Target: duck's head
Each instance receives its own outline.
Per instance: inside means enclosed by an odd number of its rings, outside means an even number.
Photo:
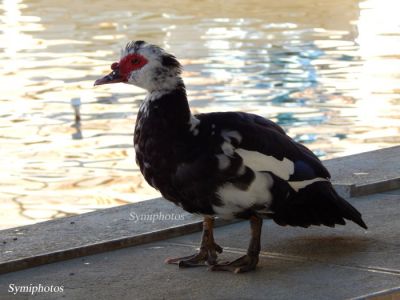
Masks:
[[[181,71],[181,65],[173,55],[168,53],[158,46],[147,43],[143,41],[132,41],[127,44],[125,48],[121,51],[121,59],[111,65],[112,72],[104,77],[97,80],[93,85],[99,85],[122,82],[140,87],[150,92],[157,91],[174,89],[181,81],[180,77]]]

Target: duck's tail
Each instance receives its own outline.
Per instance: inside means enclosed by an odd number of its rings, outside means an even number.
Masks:
[[[367,226],[363,220],[360,212],[344,199],[338,195],[329,181],[317,181],[301,189],[297,192],[293,191],[288,194],[287,191],[288,186],[285,188],[277,188],[273,193],[274,197],[271,208],[273,212],[271,216],[274,221],[280,225],[285,225],[307,227],[311,225],[324,225],[333,227],[337,224],[346,225],[345,219],[350,220],[357,224],[363,228],[367,229]],[[288,183],[280,181],[273,184],[283,185]],[[286,189],[286,193],[282,192]]]

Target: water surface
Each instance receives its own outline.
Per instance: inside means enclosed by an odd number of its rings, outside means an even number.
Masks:
[[[0,228],[12,227],[156,197],[158,193],[144,182],[135,164],[132,143],[133,128],[139,103],[144,97],[144,91],[122,84],[92,88],[94,80],[109,71],[109,65],[118,58],[121,47],[128,41],[141,39],[158,44],[174,53],[182,62],[191,105],[194,112],[239,110],[257,113],[278,122],[295,139],[304,143],[324,159],[396,145],[400,143],[400,36],[399,1],[379,0],[358,1],[354,0],[208,1],[105,1],[3,0],[0,7],[0,62],[1,66],[0,107],[0,139],[1,145],[0,176]],[[82,121],[80,127],[74,126],[74,115],[69,100],[79,97],[82,101]]]

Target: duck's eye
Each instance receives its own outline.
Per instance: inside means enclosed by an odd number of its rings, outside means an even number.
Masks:
[[[131,62],[134,66],[135,65],[140,63],[140,60],[137,58],[135,58],[131,60]]]

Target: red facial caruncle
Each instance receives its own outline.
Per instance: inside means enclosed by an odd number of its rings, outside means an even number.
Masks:
[[[145,57],[141,55],[136,53],[132,53],[127,55],[120,60],[119,63],[116,62],[111,65],[112,72],[100,79],[96,80],[95,85],[100,85],[112,83],[123,82],[128,82],[129,76],[132,71],[137,70],[141,68],[146,65],[148,61]]]
[[[115,62],[112,66],[113,71],[114,70],[113,65],[115,68],[119,67],[119,73],[122,78],[124,82],[128,81],[128,77],[131,72],[138,69],[142,68],[143,66],[147,64],[148,60],[143,56],[139,54],[133,53],[134,54],[129,54],[122,58],[119,63],[118,66],[114,66]]]

